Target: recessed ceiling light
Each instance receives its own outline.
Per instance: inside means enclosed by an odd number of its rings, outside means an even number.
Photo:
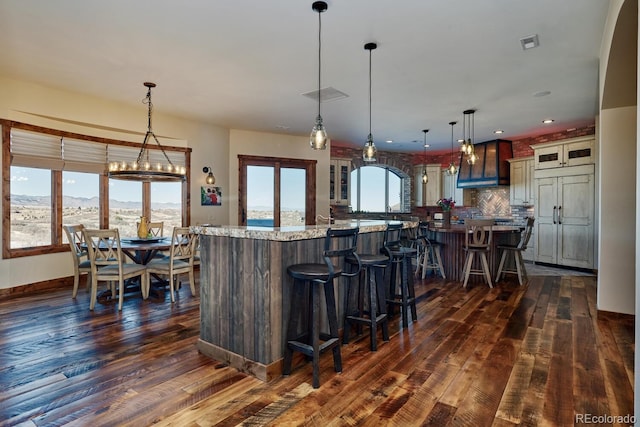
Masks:
[[[504,130],[500,129],[498,129],[494,131],[494,134],[500,134],[504,133]]]
[[[539,46],[539,42],[537,33],[533,35],[527,36],[520,39],[520,42],[523,50],[528,50]]]
[[[533,95],[535,97],[543,97],[551,94],[551,91],[546,90],[544,91],[535,92]]]
[[[546,119],[542,121],[542,123],[547,124],[553,123],[555,121],[552,119]]]
[[[393,143],[393,140],[387,140],[384,142],[389,143]]]
[[[430,146],[430,144],[424,144],[424,148],[429,148]]]
[[[285,130],[289,130],[290,128],[289,126],[283,125],[277,125],[276,128],[278,129]]]
[[[462,143],[466,141],[463,139],[458,139],[457,141],[458,143]]]

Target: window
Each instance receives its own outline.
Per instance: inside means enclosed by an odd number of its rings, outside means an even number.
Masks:
[[[239,159],[239,182],[240,186],[239,211],[239,225],[278,227],[311,224],[315,224],[315,192],[306,189],[315,188],[316,160],[291,159],[247,156],[241,155]]]
[[[51,245],[52,241],[51,225],[52,221],[51,171],[45,169],[11,166],[11,183],[12,187],[10,225],[12,231],[10,244],[12,248],[22,248]]]
[[[62,176],[62,193],[63,197],[62,208],[62,225],[82,224],[88,228],[100,228],[99,175],[94,173],[90,173],[67,171],[63,171]],[[66,235],[62,234],[65,243],[66,241]]]
[[[406,212],[410,212],[410,200],[404,195],[408,193],[409,177],[401,171],[382,165],[377,165],[373,166],[365,166],[355,169],[351,172],[351,202],[354,211],[361,212],[390,213],[395,212],[399,213]]]
[[[130,143],[55,130],[0,119],[3,158],[10,159],[10,166],[5,161],[3,171],[3,199],[11,202],[2,204],[3,216],[9,219],[9,225],[3,228],[3,257],[8,258],[41,254],[67,250],[63,225],[83,223],[88,228],[119,228],[121,236],[137,234],[136,223],[142,215],[154,221],[164,221],[167,228],[188,223],[189,207],[184,205],[188,197],[188,185],[180,183],[144,183],[108,179],[104,169],[108,159],[135,158],[140,149]],[[174,164],[188,165],[191,149],[170,147],[162,145]],[[110,212],[101,212],[107,205]]]

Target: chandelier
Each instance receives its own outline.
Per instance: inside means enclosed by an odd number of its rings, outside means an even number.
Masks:
[[[371,130],[372,117],[371,112],[372,99],[371,94],[372,83],[371,62],[371,56],[372,50],[377,48],[377,43],[366,43],[364,46],[365,50],[369,50],[369,133],[365,145],[363,149],[363,161],[368,162],[375,162],[376,158],[377,150],[374,143]]]
[[[327,10],[327,3],[323,1],[317,1],[312,4],[312,9],[318,13],[318,19],[319,23],[318,32],[318,106],[318,112],[315,123],[310,136],[310,146],[315,150],[326,150],[328,138],[326,130],[323,124],[323,120],[321,116],[321,27],[321,14]]]
[[[109,178],[134,181],[148,181],[165,182],[184,181],[186,178],[186,168],[183,166],[175,166],[171,161],[152,130],[152,112],[151,89],[157,85],[147,81],[143,85],[149,89],[143,103],[148,104],[148,129],[146,133],[139,153],[136,160],[130,162],[124,161],[114,162],[110,162],[108,166],[108,174]],[[152,136],[161,151],[166,162],[150,162],[149,149],[147,145]]]

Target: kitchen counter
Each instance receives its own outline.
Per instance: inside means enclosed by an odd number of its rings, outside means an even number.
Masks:
[[[192,226],[192,230],[200,235],[200,284],[201,288],[200,303],[201,329],[197,348],[204,354],[263,380],[268,381],[280,375],[289,313],[291,291],[293,281],[286,272],[288,265],[310,262],[321,262],[325,236],[328,228],[340,228],[359,227],[358,252],[378,252],[383,243],[384,231],[388,222],[397,223],[397,221],[346,220],[327,225],[287,227]],[[342,322],[344,279],[338,279],[335,284],[339,321]],[[416,227],[418,222],[405,221],[404,227]]]

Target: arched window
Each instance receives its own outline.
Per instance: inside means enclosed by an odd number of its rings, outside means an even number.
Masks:
[[[399,213],[410,212],[410,178],[402,171],[386,165],[360,166],[351,172],[351,198],[352,210],[356,212]]]

